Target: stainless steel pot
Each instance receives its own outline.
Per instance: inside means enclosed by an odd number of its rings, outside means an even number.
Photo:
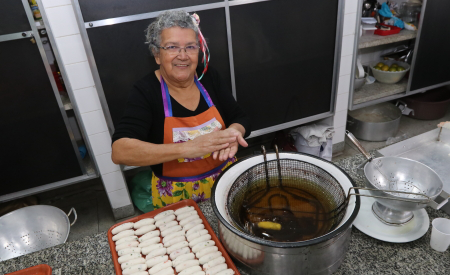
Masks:
[[[228,253],[251,274],[330,274],[337,270],[345,257],[349,245],[351,233],[351,226],[358,213],[360,206],[360,197],[352,196],[343,219],[336,229],[322,236],[310,240],[299,242],[277,242],[264,240],[239,230],[234,226],[228,214],[226,202],[231,186],[240,175],[249,168],[264,161],[263,155],[255,155],[238,161],[229,167],[218,177],[212,190],[211,202],[213,210],[219,221],[219,237]],[[309,155],[291,152],[287,153],[283,152],[279,154],[281,159],[295,159],[313,164],[325,170],[337,180],[346,193],[352,187],[356,186],[352,179],[341,169],[328,161]],[[266,155],[268,161],[276,159],[275,153],[270,153]]]
[[[390,137],[394,137],[398,131],[400,120],[402,116],[402,111],[394,105],[390,103],[384,103],[348,112],[347,125],[347,129],[354,134],[357,138],[368,141],[382,141],[386,140]]]

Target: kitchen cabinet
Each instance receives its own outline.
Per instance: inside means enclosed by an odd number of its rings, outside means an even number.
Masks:
[[[2,168],[0,198],[0,202],[35,193],[91,178],[80,155],[77,144],[73,137],[73,131],[68,122],[68,115],[64,109],[42,42],[34,21],[28,1],[10,1],[0,12],[0,65],[1,84],[0,89],[0,126],[3,130],[0,138],[0,142],[3,146],[0,162]]]
[[[450,10],[450,2],[445,0],[425,0],[422,10],[422,15],[420,27],[415,49],[415,53],[412,66],[408,88],[408,92],[419,92],[445,85],[450,84],[450,51],[450,17],[447,15]]]
[[[230,20],[233,37],[233,52],[236,89],[236,98],[239,104],[245,109],[252,120],[252,126],[256,131],[300,119],[332,111],[333,72],[334,64],[337,13],[332,11],[338,9],[338,1],[324,5],[323,1],[316,1],[305,3],[297,1],[266,1],[245,5],[230,6]],[[313,22],[316,14],[322,12],[326,14],[321,20],[321,26],[313,29],[303,27],[306,22]],[[316,31],[321,35],[315,35]]]
[[[157,69],[156,65],[145,44],[143,31],[162,10],[176,8],[198,13],[201,19],[200,27],[208,42],[211,52],[211,66],[217,69],[239,104],[251,117],[253,121],[252,137],[269,133],[333,116],[334,111],[339,63],[341,39],[340,35],[343,0],[331,2],[324,0],[302,3],[292,0],[264,1],[228,1],[206,0],[174,1],[153,1],[151,5],[145,0],[121,1],[98,1],[76,0],[74,4],[80,29],[93,75],[95,83],[110,131],[113,132],[124,111],[126,100],[133,83]],[[319,23],[309,24],[317,19],[316,14],[325,14]]]
[[[450,24],[450,19],[445,12],[450,6],[448,1],[424,1],[422,8],[421,18],[418,31],[414,31],[402,30],[399,34],[386,36],[370,35],[357,37],[355,43],[359,46],[355,50],[354,64],[351,76],[351,83],[349,103],[349,109],[353,110],[384,102],[393,100],[434,88],[450,84],[450,74],[447,67],[450,62],[450,55],[447,50],[450,46],[450,37],[446,34],[450,30],[445,30]],[[405,77],[399,82],[395,84],[387,84],[376,82],[370,85],[365,85],[361,88],[357,90],[353,90],[356,63],[356,59],[359,53],[367,52],[369,48],[379,47],[379,49],[385,49],[390,46],[397,46],[401,43],[414,45],[414,51],[409,78]],[[361,11],[359,10],[357,18],[357,31],[360,27],[360,23]],[[363,1],[359,1],[359,7],[361,7]]]

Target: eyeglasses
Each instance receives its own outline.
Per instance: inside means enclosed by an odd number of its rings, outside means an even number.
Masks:
[[[191,55],[197,54],[199,51],[199,49],[200,47],[196,45],[190,45],[188,46],[183,47],[175,46],[171,46],[163,47],[161,46],[157,47],[166,50],[169,54],[173,55],[177,55],[180,54],[182,49],[184,49],[186,53],[186,54]]]

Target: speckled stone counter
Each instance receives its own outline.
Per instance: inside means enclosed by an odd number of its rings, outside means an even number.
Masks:
[[[359,44],[358,48],[360,49],[372,47],[402,41],[406,40],[413,39],[417,36],[417,31],[403,30],[401,30],[400,33],[392,35],[382,36],[373,34],[371,35],[364,35],[359,38]]]
[[[413,242],[401,244],[388,243],[371,238],[353,227],[350,245],[343,264],[334,274],[450,274],[450,252],[439,253],[431,249],[429,244],[431,229],[421,238]],[[86,238],[9,260],[0,263],[0,275],[44,263],[52,267],[54,275],[58,274],[94,274],[98,275],[107,274],[114,274],[114,270],[108,243],[106,231]],[[336,163],[346,171],[355,181],[359,185],[363,186],[363,178],[356,173],[356,168],[363,160],[362,155],[357,156],[342,160]],[[208,201],[199,205],[212,227],[217,233],[217,220]],[[428,207],[426,209],[431,221],[437,217],[450,217],[442,211],[436,211]]]

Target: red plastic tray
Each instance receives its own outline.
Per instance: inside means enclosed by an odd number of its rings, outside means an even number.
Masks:
[[[389,27],[392,29],[390,30],[384,30],[378,29],[374,31],[374,34],[382,36],[390,35],[394,34],[398,34],[400,32],[401,28],[389,25],[383,24],[379,24],[383,26]]]
[[[218,248],[221,253],[222,251],[222,256],[226,259],[226,263],[230,269],[234,270],[235,274],[240,275],[240,274],[230,257],[217,237],[200,209],[195,201],[188,199],[170,205],[144,214],[127,220],[120,223],[114,225],[109,229],[107,234],[115,270],[117,275],[122,275],[122,271],[121,266],[118,262],[118,255],[115,249],[115,243],[112,239],[112,235],[111,231],[116,227],[124,223],[131,222],[136,222],[142,219],[147,218],[152,218],[158,214],[164,211],[169,210],[176,210],[183,207],[188,206],[193,206],[202,220],[205,227]],[[174,274],[177,274],[176,270]],[[161,240],[162,243],[162,237]]]
[[[44,264],[40,264],[42,265],[39,265],[28,268],[11,273],[7,274],[8,275],[52,275],[52,268],[48,265]]]

